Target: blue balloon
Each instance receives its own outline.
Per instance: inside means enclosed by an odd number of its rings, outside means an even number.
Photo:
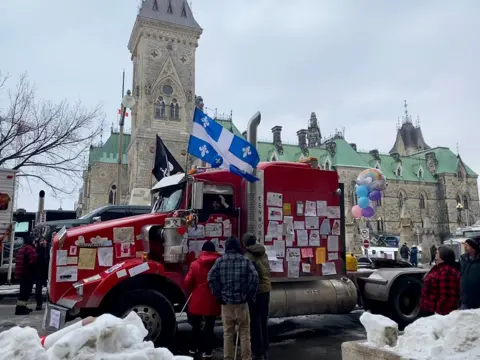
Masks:
[[[366,197],[368,196],[369,192],[369,191],[368,187],[364,185],[361,185],[356,187],[356,193],[359,198]]]
[[[370,206],[370,202],[368,198],[368,197],[364,196],[366,197],[360,197],[358,200],[358,205],[361,209],[365,209],[369,207]]]
[[[223,163],[223,159],[220,155],[216,155],[213,160],[213,163],[211,165],[212,168],[216,168],[220,167]]]

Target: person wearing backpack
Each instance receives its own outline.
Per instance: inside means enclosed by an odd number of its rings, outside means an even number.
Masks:
[[[271,286],[271,279],[268,258],[265,248],[262,244],[258,243],[256,237],[252,234],[247,233],[243,236],[242,241],[246,249],[246,255],[254,264],[258,274],[259,279],[259,283],[255,302],[249,301],[250,320],[252,357],[253,360],[268,359],[269,336],[268,333],[268,321],[269,305]]]
[[[19,296],[15,310],[15,315],[28,315],[32,310],[27,307],[28,301],[32,293],[34,282],[35,284],[35,276],[37,261],[37,253],[35,248],[33,245],[33,241],[31,237],[27,236],[24,241],[24,243],[17,253],[15,259],[15,274],[17,279],[20,280],[20,287]]]

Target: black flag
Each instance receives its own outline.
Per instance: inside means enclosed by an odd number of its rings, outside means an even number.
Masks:
[[[157,134],[156,139],[156,147],[154,167],[152,170],[152,173],[155,177],[158,182],[163,178],[175,174],[184,172],[182,168],[170,152],[166,147],[160,137]]]

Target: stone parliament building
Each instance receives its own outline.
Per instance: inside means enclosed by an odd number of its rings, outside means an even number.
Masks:
[[[462,161],[461,157],[445,147],[430,147],[425,140],[418,122],[414,125],[405,102],[405,113],[397,128],[395,143],[387,154],[375,149],[367,152],[359,151],[354,143],[347,142],[342,131],[328,138],[323,137],[315,113],[311,113],[306,128],[297,130],[298,143],[294,145],[282,143],[282,126],[272,127],[272,142],[258,142],[257,147],[262,161],[298,161],[307,157],[316,157],[323,169],[336,170],[345,186],[345,201],[347,232],[347,242],[359,228],[348,211],[357,201],[354,190],[355,179],[363,169],[375,167],[384,173],[389,183],[381,201],[376,203],[375,217],[366,224],[374,234],[399,235],[402,223],[408,222],[414,236],[418,238],[426,232],[433,233],[438,241],[445,239],[460,225],[471,225],[480,218],[480,210],[477,180],[478,175]],[[132,112],[131,134],[124,134],[122,154],[122,176],[120,185],[122,203],[150,203],[149,190],[155,182],[151,174],[155,149],[155,134],[159,135],[180,164],[185,167],[185,153],[195,101],[195,54],[202,29],[196,21],[186,0],[143,0],[128,44],[133,64],[133,78],[132,91],[137,103]],[[84,182],[79,195],[76,213],[83,215],[101,206],[115,203],[117,187],[118,149],[119,134],[113,130],[105,143],[90,148],[88,168],[84,171]],[[216,117],[220,124],[237,135],[243,136],[230,117]],[[457,210],[458,203],[463,205],[462,211]]]

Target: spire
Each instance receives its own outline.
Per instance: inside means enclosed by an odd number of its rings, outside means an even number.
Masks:
[[[203,30],[196,21],[187,0],[143,0],[137,17],[150,20],[155,20],[176,25],[178,25],[201,31]]]
[[[308,146],[311,147],[320,146],[321,144],[321,138],[322,138],[319,126],[318,125],[318,121],[316,117],[316,113],[312,112],[309,120],[308,133]]]
[[[418,129],[420,126],[420,119],[419,115],[417,115],[416,126]]]
[[[410,115],[409,114],[408,109],[408,105],[406,100],[404,100],[405,116],[404,115],[402,123],[412,123],[412,119]]]

